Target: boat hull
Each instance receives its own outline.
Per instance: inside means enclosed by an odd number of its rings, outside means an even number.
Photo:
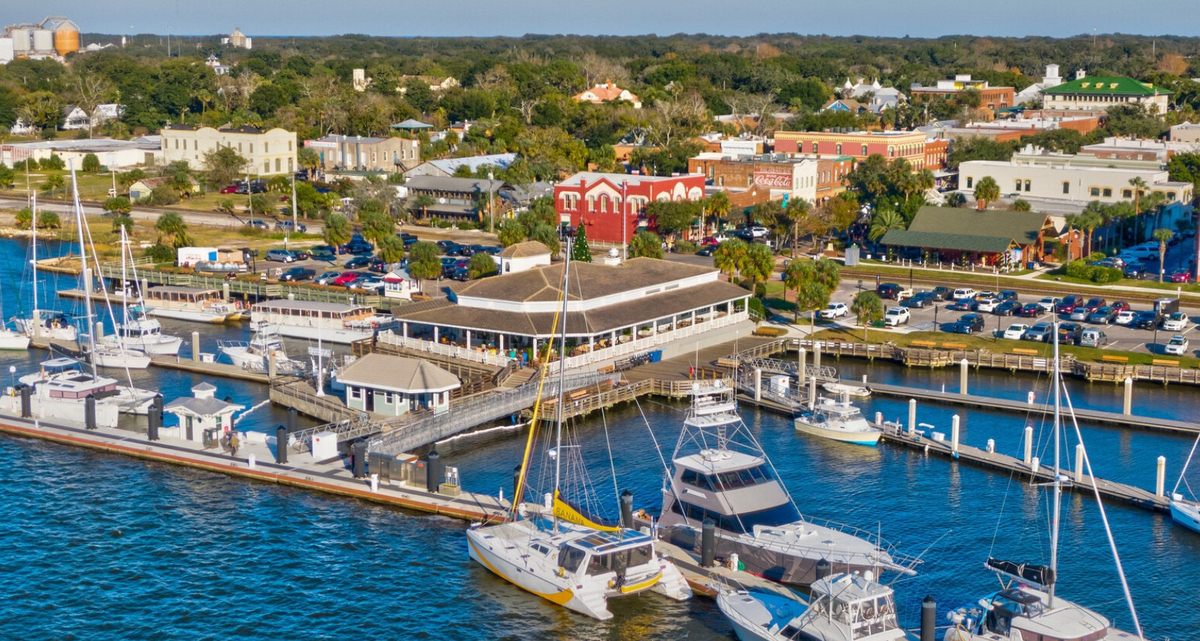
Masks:
[[[370,330],[335,329],[282,325],[275,325],[279,334],[286,337],[335,343],[348,344],[361,340],[370,338],[374,336],[374,331]]]
[[[220,324],[240,318],[241,313],[225,313],[202,311],[178,310],[151,308],[150,315],[157,317],[196,322],[216,324]]]
[[[142,353],[132,353],[128,351],[125,352],[111,353],[98,352],[92,355],[95,360],[97,366],[103,368],[126,369],[145,369],[149,367],[151,361],[150,357]]]
[[[117,348],[123,344],[124,348],[140,351],[146,354],[176,356],[182,347],[182,338],[160,335],[160,337],[149,340],[138,338],[127,338],[121,339],[112,335],[103,339],[106,345]]]
[[[599,609],[587,603],[577,595],[565,579],[560,579],[561,583],[538,576],[519,567],[493,551],[481,539],[479,529],[470,529],[467,533],[470,558],[479,563],[496,575],[526,591],[574,611],[601,620],[611,619],[613,615],[606,607]],[[601,596],[599,603],[606,605],[606,601]]]
[[[823,557],[816,554],[805,556],[765,548],[750,541],[732,537],[718,530],[715,543],[715,556],[727,559],[735,553],[747,572],[780,583],[804,587],[810,585],[818,579],[816,565]],[[683,524],[669,527],[660,527],[661,537],[668,542],[695,553],[700,554],[700,535],[695,529]],[[875,571],[879,568],[877,564],[860,564],[838,562],[834,559],[826,559],[832,562],[832,572]]]
[[[1200,505],[1187,503],[1180,501],[1171,501],[1170,506],[1172,519],[1178,524],[1186,528],[1195,532],[1200,533]]]
[[[30,343],[30,338],[20,333],[8,331],[0,332],[0,350],[27,350]]]
[[[876,446],[881,436],[881,432],[876,430],[859,432],[852,431],[825,429],[799,420],[794,421],[796,430],[803,433],[835,441],[868,446]]]

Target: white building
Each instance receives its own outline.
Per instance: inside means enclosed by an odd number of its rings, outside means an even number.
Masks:
[[[448,409],[451,391],[462,386],[458,378],[425,360],[373,353],[362,357],[339,372],[338,382],[345,385],[345,400],[348,408],[388,416],[400,416],[411,411],[426,410],[437,413]]]
[[[1056,86],[1043,89],[1043,108],[1047,110],[1104,112],[1111,107],[1124,104],[1142,104],[1149,113],[1165,114],[1168,108],[1169,98],[1172,92],[1126,77],[1087,77],[1083,71],[1078,71],[1074,80]]]
[[[139,166],[152,166],[162,163],[161,139],[157,136],[146,136],[127,141],[103,138],[72,140],[67,139],[0,144],[0,163],[12,167],[15,163],[30,159],[41,160],[57,154],[66,163],[73,163],[76,168],[81,168],[85,157],[90,153],[95,154],[105,168],[121,170]]]
[[[1173,142],[1196,143],[1200,143],[1200,124],[1195,124],[1187,122],[1170,127],[1169,139]]]
[[[410,275],[407,270],[401,269],[389,272],[383,279],[384,284],[384,288],[383,292],[385,297],[406,300],[412,300],[412,295],[419,290],[419,282]]]
[[[188,125],[173,125],[162,130],[162,154],[164,162],[186,161],[193,170],[203,169],[204,154],[219,147],[230,147],[249,161],[245,171],[252,176],[290,175],[296,171],[297,134],[277,127],[264,132],[253,126],[215,129],[211,127],[196,127]]]
[[[497,255],[493,257],[498,264],[500,274],[516,273],[541,266],[551,265],[551,254],[548,248],[540,242],[532,241],[525,241],[507,247]]]
[[[1045,73],[1040,83],[1035,83],[1017,93],[1015,97],[1015,104],[1020,105],[1033,102],[1040,105],[1042,100],[1042,93],[1044,89],[1055,87],[1061,85],[1063,80],[1059,75],[1059,65],[1055,64],[1050,64],[1046,66]]]
[[[876,78],[870,83],[865,83],[863,78],[859,77],[854,85],[847,79],[840,92],[842,98],[855,100],[861,102],[866,98],[864,105],[871,113],[878,114],[883,110],[889,108],[895,108],[902,102],[906,102],[907,98],[899,89],[892,87],[883,87]]]
[[[453,177],[458,168],[464,166],[471,170],[472,174],[481,166],[490,166],[505,168],[517,158],[516,153],[501,153],[458,158],[438,159],[424,162],[405,172],[405,177],[424,176]]]
[[[170,434],[171,428],[164,429],[168,434],[182,439],[200,443],[204,442],[205,430],[214,430],[209,435],[219,438],[229,432],[233,426],[233,413],[246,408],[242,405],[223,401],[215,398],[216,387],[206,382],[201,382],[192,388],[193,398],[186,397],[173,400],[164,407],[165,412],[175,415],[179,422],[176,434]]]

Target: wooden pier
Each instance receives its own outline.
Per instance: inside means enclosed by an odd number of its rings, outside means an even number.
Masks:
[[[1032,466],[1017,458],[959,443],[955,452],[951,440],[936,441],[928,435],[910,434],[891,425],[882,426],[883,431],[882,442],[901,446],[954,459],[988,469],[1009,473],[1018,478],[1025,478],[1031,483],[1047,483],[1053,480],[1052,469],[1040,464],[1035,473]],[[1095,482],[1100,495],[1104,498],[1159,512],[1169,512],[1169,499],[1137,487],[1096,478]],[[1093,494],[1092,478],[1081,471],[1075,472],[1065,469],[1060,472],[1071,480],[1063,485],[1065,489],[1089,496]]]
[[[695,594],[708,597],[715,598],[721,590],[751,589],[757,591],[778,594],[792,598],[800,598],[799,594],[780,584],[744,571],[730,569],[727,564],[720,563],[708,568],[702,566],[698,555],[665,541],[657,540],[654,548],[662,555],[670,559],[680,571]]]

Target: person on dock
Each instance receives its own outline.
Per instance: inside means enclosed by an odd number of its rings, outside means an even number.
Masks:
[[[237,433],[231,431],[229,438],[229,448],[230,446],[231,457],[236,457],[238,447],[239,443]]]

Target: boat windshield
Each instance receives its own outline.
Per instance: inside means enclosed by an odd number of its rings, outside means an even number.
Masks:
[[[688,469],[682,471],[681,482],[712,491],[725,491],[764,483],[773,480],[765,464],[749,468],[711,474],[707,474]]]
[[[738,533],[751,533],[755,526],[775,527],[793,523],[800,520],[800,515],[791,502],[786,502],[777,506],[756,512],[752,512],[735,515],[726,515],[679,501],[674,501],[671,507],[672,512],[684,515],[691,522],[697,525],[710,518],[715,522],[717,528],[727,531]]]
[[[588,575],[599,575],[614,572],[621,576],[628,568],[641,566],[647,564],[651,561],[653,554],[651,545],[647,544],[602,554],[594,554],[589,561],[586,571]]]

